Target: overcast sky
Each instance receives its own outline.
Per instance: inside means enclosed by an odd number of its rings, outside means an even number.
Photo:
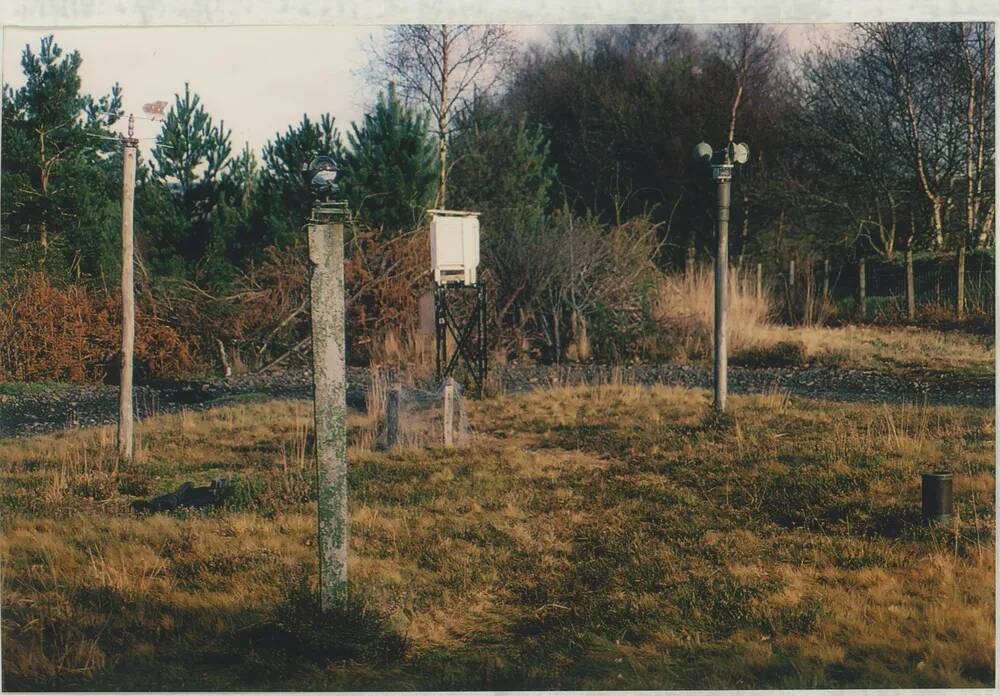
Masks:
[[[375,94],[359,73],[367,63],[366,45],[382,34],[379,26],[288,27],[140,27],[27,29],[6,27],[4,31],[2,68],[4,82],[18,88],[24,80],[18,61],[26,43],[37,53],[40,37],[51,32],[66,51],[79,50],[83,60],[81,68],[82,90],[93,95],[107,94],[116,80],[122,86],[124,111],[141,114],[142,104],[162,99],[172,104],[174,93],[182,92],[186,80],[212,117],[231,130],[234,153],[247,142],[255,151],[306,113],[313,117],[329,111],[343,133],[352,121],[359,121]],[[841,29],[843,25],[782,25],[790,45],[796,50],[806,49],[812,40]],[[552,30],[546,26],[514,26],[516,37],[524,44],[547,40]],[[160,124],[137,120],[136,134],[147,153]]]

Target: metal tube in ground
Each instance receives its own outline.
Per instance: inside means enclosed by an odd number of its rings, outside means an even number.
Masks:
[[[953,503],[953,474],[948,472],[935,472],[933,473],[924,473],[922,477],[922,517],[924,521],[942,523],[949,523],[952,517]]]

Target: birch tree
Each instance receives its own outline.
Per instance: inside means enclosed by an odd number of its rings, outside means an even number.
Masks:
[[[395,83],[400,94],[408,104],[428,110],[437,139],[439,170],[435,207],[442,208],[446,205],[448,168],[448,140],[456,112],[466,104],[473,94],[488,95],[509,70],[514,58],[515,45],[508,28],[500,25],[442,25],[397,25],[387,29],[380,46],[373,45],[369,74],[370,80],[382,87],[387,82]]]
[[[961,51],[962,82],[965,92],[965,196],[966,200],[965,241],[970,244],[975,239],[980,247],[986,247],[991,241],[995,211],[993,192],[995,113],[995,65],[993,60],[995,41],[994,29],[990,23],[959,23],[955,32],[956,43]]]

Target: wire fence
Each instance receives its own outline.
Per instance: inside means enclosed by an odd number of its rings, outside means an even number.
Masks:
[[[806,293],[819,300],[825,294],[830,301],[841,308],[856,307],[861,291],[861,272],[858,261],[840,262],[809,261],[798,259],[795,264],[773,262],[763,265],[763,284],[787,302],[801,302]],[[914,302],[918,307],[933,306],[957,310],[959,280],[957,254],[917,257],[913,261]],[[864,267],[866,310],[870,314],[907,314],[907,272],[904,260],[888,261],[867,258]],[[964,277],[964,308],[966,312],[995,316],[995,260],[992,250],[976,250],[967,254]]]

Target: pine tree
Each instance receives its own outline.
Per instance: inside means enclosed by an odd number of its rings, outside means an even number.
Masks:
[[[428,133],[428,121],[425,115],[418,115],[402,104],[391,85],[388,93],[380,93],[374,112],[365,116],[362,127],[352,123],[352,130],[348,135],[348,147],[342,158],[341,185],[355,215],[368,224],[381,228],[384,235],[393,235],[417,226],[434,199],[437,183],[437,145]]]
[[[223,217],[232,222],[232,207],[238,195],[239,182],[234,182],[230,140],[231,134],[222,121],[216,126],[197,94],[193,94],[186,82],[184,95],[175,94],[175,102],[166,116],[152,152],[154,160],[149,186],[167,189],[169,196],[160,191],[144,191],[142,208],[155,249],[154,265],[163,271],[170,267],[172,273],[184,267],[189,275],[198,271],[207,276],[218,273],[225,277],[233,270],[225,257],[235,235],[233,227],[212,218],[224,214],[219,210],[224,200],[227,208]]]
[[[115,255],[116,219],[120,217],[115,190],[120,188],[120,156],[117,139],[110,128],[121,116],[121,90],[116,83],[109,94],[96,98],[80,92],[79,69],[83,60],[77,51],[65,55],[51,34],[43,38],[37,55],[26,45],[21,57],[21,68],[26,77],[25,85],[15,91],[5,84],[3,92],[2,148],[3,152],[2,188],[3,234],[14,241],[18,257],[35,257],[38,265],[53,272],[52,261],[78,272],[110,271],[118,266]]]
[[[527,126],[524,117],[513,123],[494,106],[478,98],[459,120],[450,144],[453,164],[450,180],[452,203],[457,209],[480,211],[484,235],[501,234],[513,227],[534,225],[542,218],[548,205],[550,188],[555,178],[555,169],[548,161],[548,142],[540,128]]]
[[[312,122],[306,114],[297,126],[289,126],[284,134],[277,134],[263,149],[263,168],[255,198],[255,210],[252,222],[242,242],[245,253],[256,258],[267,245],[286,246],[298,236],[313,204],[313,193],[302,177],[302,168],[318,155],[327,154],[338,160],[342,157],[340,136],[334,125],[334,119],[328,114],[323,114],[318,122]]]
[[[554,167],[548,163],[548,142],[541,130],[527,125],[524,118],[513,121],[486,100],[477,99],[460,119],[450,145],[453,167],[450,177],[451,204],[458,209],[480,211],[481,246],[484,263],[494,274],[495,296],[500,299],[497,308],[500,321],[511,321],[510,314],[515,308],[513,303],[532,293],[529,268],[548,268],[551,260],[537,250],[558,248],[538,243],[550,225],[546,220],[550,189],[555,177]]]

